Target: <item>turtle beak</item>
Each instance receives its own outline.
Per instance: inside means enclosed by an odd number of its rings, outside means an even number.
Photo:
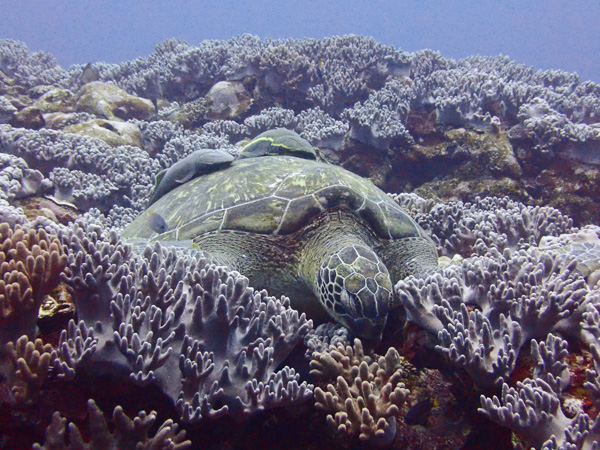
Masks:
[[[360,337],[378,342],[381,341],[383,331],[386,321],[376,321],[365,318],[356,319],[352,320],[347,318],[348,322],[349,328],[356,333]]]

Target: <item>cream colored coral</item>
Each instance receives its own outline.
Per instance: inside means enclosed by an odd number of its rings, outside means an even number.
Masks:
[[[43,228],[38,230],[18,225],[13,230],[8,223],[2,223],[0,227],[0,324],[4,326],[0,331],[0,342],[16,339],[23,334],[32,335],[34,330],[39,308],[44,296],[57,286],[61,272],[66,268],[67,258],[64,248],[58,237],[49,235]]]
[[[37,339],[31,342],[25,335],[17,340],[16,344],[12,342],[8,343],[6,347],[8,355],[15,369],[16,369],[14,379],[8,381],[12,383],[11,391],[14,400],[17,404],[24,405],[34,404],[38,401],[41,394],[41,388],[46,379],[50,367],[52,346],[49,344],[43,344],[42,339]]]
[[[393,440],[396,430],[396,418],[409,393],[401,381],[403,373],[400,356],[394,348],[389,348],[385,356],[380,358],[375,362],[371,362],[371,357],[364,355],[361,341],[355,338],[354,347],[346,346],[330,347],[329,352],[317,353],[311,364],[311,374],[318,376],[337,376],[336,385],[328,384],[325,391],[317,387],[314,393],[316,401],[315,407],[331,412],[327,417],[327,423],[341,433],[351,436],[359,435],[360,440],[374,439],[383,443]]]

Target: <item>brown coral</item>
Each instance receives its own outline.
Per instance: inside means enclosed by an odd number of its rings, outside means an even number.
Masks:
[[[97,406],[93,399],[88,401],[89,443],[84,440],[78,427],[71,422],[68,427],[68,444],[67,437],[66,419],[62,417],[58,411],[53,414],[52,421],[46,430],[46,441],[43,446],[36,444],[32,448],[37,449],[75,448],[80,449],[107,448],[133,448],[181,450],[189,448],[191,444],[190,440],[185,440],[186,432],[171,420],[166,420],[155,432],[153,437],[148,436],[156,421],[157,415],[153,410],[149,415],[142,411],[133,419],[128,417],[119,405],[114,409],[112,417],[114,432],[109,431],[108,425],[101,410]]]
[[[6,345],[6,348],[9,359],[15,369],[9,382],[12,386],[11,391],[14,402],[20,407],[24,407],[35,405],[40,398],[43,384],[48,374],[52,357],[52,346],[48,344],[44,345],[41,338],[31,342],[26,336],[22,336],[15,343],[11,342]]]
[[[409,393],[401,381],[403,374],[402,364],[400,356],[394,348],[389,348],[385,356],[371,362],[371,357],[364,355],[361,340],[355,338],[354,347],[338,345],[323,353],[315,353],[315,359],[311,361],[312,375],[319,376],[331,376],[337,374],[336,384],[327,384],[326,391],[317,387],[314,392],[317,408],[334,413],[327,416],[328,424],[341,433],[352,437],[358,434],[361,441],[370,439],[379,444],[388,444],[394,439],[396,432],[396,418],[405,402]]]
[[[16,339],[24,334],[29,336],[33,335],[40,305],[44,297],[58,285],[60,274],[66,267],[67,257],[62,245],[58,238],[50,235],[42,228],[38,230],[16,224],[13,229],[8,223],[1,223],[0,231],[0,343]]]

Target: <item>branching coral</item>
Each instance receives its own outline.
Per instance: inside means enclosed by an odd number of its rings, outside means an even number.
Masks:
[[[69,257],[70,276],[65,278],[73,290],[73,296],[81,322],[77,326],[73,323],[61,335],[55,364],[63,377],[72,378],[79,367],[105,363],[129,372],[131,380],[140,386],[156,383],[174,403],[182,419],[187,422],[195,422],[204,417],[219,417],[225,414],[241,419],[264,409],[305,400],[311,395],[311,386],[299,381],[299,377],[292,368],[277,369],[281,362],[311,327],[311,322],[290,308],[288,299],[268,297],[266,292],[254,292],[248,285],[247,279],[218,267],[208,266],[203,259],[182,256],[157,244],[145,250],[140,260],[133,259],[129,247],[122,244],[115,233],[106,234],[99,228],[91,226],[86,229],[77,227],[62,237],[71,251]]]
[[[311,374],[323,378],[336,378],[336,385],[328,384],[325,391],[318,387],[315,390],[315,406],[330,413],[327,417],[328,424],[340,433],[350,436],[358,435],[361,440],[367,440],[384,445],[393,441],[396,433],[396,418],[405,402],[409,392],[402,383],[403,371],[400,356],[394,348],[389,348],[385,356],[374,361],[364,354],[361,341],[355,338],[353,347],[340,345],[330,347],[328,351],[315,353],[311,362]]]
[[[106,448],[137,448],[181,450],[191,447],[191,442],[185,439],[185,431],[178,431],[179,426],[169,419],[162,423],[150,438],[150,431],[156,423],[156,412],[152,411],[149,415],[142,411],[132,419],[127,416],[119,405],[113,410],[112,421],[115,430],[111,432],[102,412],[93,400],[88,400],[89,441],[84,440],[79,429],[75,424],[71,423],[66,428],[66,420],[57,412],[53,413],[52,421],[46,431],[46,439],[44,445],[36,444],[32,448],[49,450],[58,448],[81,449]]]
[[[18,225],[12,226],[8,223],[1,223],[0,228],[0,273],[2,277],[0,281],[0,344],[15,339],[24,334],[33,338],[39,308],[44,296],[48,294],[56,287],[67,264],[67,256],[62,244],[56,236],[49,235],[43,227],[38,229],[25,227]]]

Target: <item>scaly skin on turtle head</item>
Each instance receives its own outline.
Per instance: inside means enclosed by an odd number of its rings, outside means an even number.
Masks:
[[[381,260],[369,247],[354,244],[343,247],[325,260],[319,269],[317,284],[319,299],[329,314],[341,323],[356,332],[360,336],[372,339],[380,339],[387,318],[392,292],[392,283],[387,269]]]

